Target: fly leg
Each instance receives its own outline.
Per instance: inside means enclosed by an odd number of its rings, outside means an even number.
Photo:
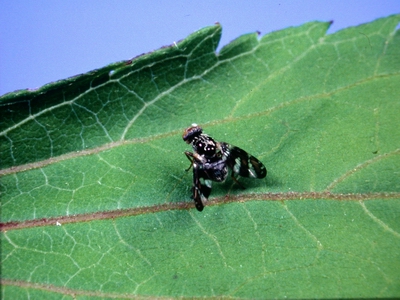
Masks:
[[[232,180],[236,183],[243,189],[245,189],[245,187],[236,179],[238,178],[235,178],[234,174],[236,173],[232,172],[231,175]]]
[[[191,162],[190,165],[185,171],[188,172],[193,165],[194,159],[194,154],[188,151],[186,151],[184,152],[186,156],[190,161]]]

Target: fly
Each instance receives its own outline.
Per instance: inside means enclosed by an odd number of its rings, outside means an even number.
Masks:
[[[186,157],[190,160],[191,164],[186,171],[193,167],[193,184],[192,191],[195,204],[198,211],[202,211],[211,192],[212,185],[212,181],[219,182],[224,182],[228,175],[228,169],[231,169],[231,177],[240,187],[245,188],[238,181],[236,176],[248,177],[261,179],[265,177],[267,173],[265,166],[259,160],[242,149],[224,142],[219,142],[207,135],[203,133],[202,128],[195,124],[191,124],[193,125],[185,130],[182,137],[185,142],[192,145],[193,153],[185,150]]]

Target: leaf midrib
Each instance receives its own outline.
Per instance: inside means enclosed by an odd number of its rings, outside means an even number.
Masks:
[[[0,231],[5,232],[7,231],[28,228],[61,225],[75,223],[87,222],[112,219],[157,213],[165,211],[176,210],[187,210],[195,207],[192,201],[186,201],[160,204],[156,205],[97,212],[47,218],[36,219],[21,221],[13,221],[0,223]],[[264,201],[281,201],[304,200],[325,200],[348,201],[363,201],[381,199],[387,200],[400,198],[400,192],[386,193],[349,193],[345,194],[341,193],[319,192],[285,192],[283,193],[269,193],[232,195],[216,197],[208,201],[207,207],[217,206],[235,202]]]

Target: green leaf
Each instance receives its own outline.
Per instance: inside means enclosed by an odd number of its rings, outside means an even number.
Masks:
[[[179,43],[133,59],[113,64],[86,74],[49,84],[37,90],[18,91],[0,97],[1,221],[1,272],[2,298],[119,298],[144,297],[307,298],[400,297],[400,291],[400,83],[400,34],[396,29],[400,15],[395,15],[326,36],[329,23],[312,22],[259,37],[255,34],[243,35],[215,54],[221,33],[220,25],[204,28]],[[265,180],[239,179],[248,189],[243,190],[229,180],[222,184],[214,184],[209,204],[202,213],[195,210],[191,198],[191,172],[184,172],[190,163],[182,153],[190,148],[181,140],[182,131],[195,121],[215,139],[239,146],[263,161],[269,171]]]

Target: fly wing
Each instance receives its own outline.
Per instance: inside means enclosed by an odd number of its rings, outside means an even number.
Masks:
[[[245,151],[241,148],[224,143],[226,148],[228,148],[227,162],[228,166],[232,169],[234,173],[244,177],[260,178],[258,179],[264,178],[267,174],[267,170],[263,163],[256,158]]]
[[[195,206],[198,211],[202,211],[203,210],[209,196],[211,192],[211,187],[212,185],[211,180],[205,180],[201,177],[201,173],[197,164],[193,164],[193,185],[192,189],[193,195],[193,199],[195,203]]]

